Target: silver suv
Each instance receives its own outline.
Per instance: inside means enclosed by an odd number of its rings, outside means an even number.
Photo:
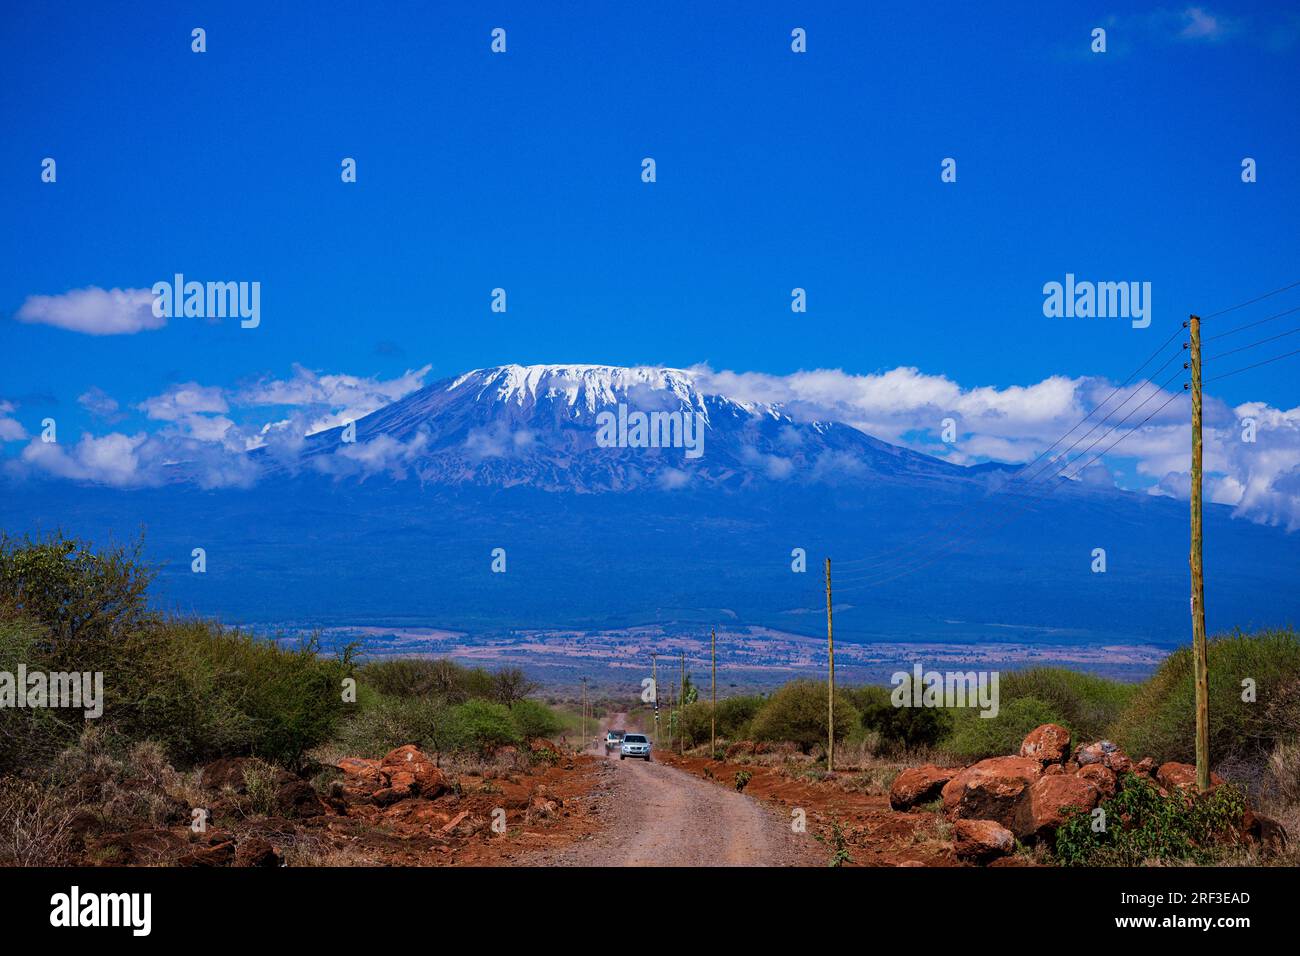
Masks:
[[[651,743],[646,735],[629,733],[624,735],[620,748],[620,760],[625,759],[630,756],[644,758],[647,762],[651,762]]]

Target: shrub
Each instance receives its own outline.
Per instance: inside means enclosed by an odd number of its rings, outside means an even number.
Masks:
[[[510,708],[510,716],[521,737],[525,739],[538,738],[549,738],[559,733],[561,729],[561,721],[550,709],[540,702],[529,699],[519,699]]]
[[[352,672],[347,650],[340,659],[321,658],[315,638],[289,648],[202,620],[172,620],[152,626],[126,640],[105,676],[107,725],[133,739],[152,739],[163,743],[174,762],[193,763],[224,755],[252,755],[289,766],[298,766],[307,750],[330,737],[346,707],[342,700],[342,680]]]
[[[790,741],[806,751],[817,745],[824,745],[828,739],[827,684],[808,680],[796,680],[783,685],[763,705],[753,720],[752,733],[755,739],[776,742]],[[837,690],[835,702],[835,737],[842,740],[860,723],[860,715],[847,696]]]
[[[1061,864],[1071,866],[1135,866],[1157,861],[1207,863],[1213,862],[1220,844],[1232,839],[1246,809],[1242,792],[1228,783],[1203,796],[1180,790],[1163,797],[1152,782],[1135,774],[1125,774],[1121,791],[1101,803],[1107,826],[1099,832],[1093,829],[1091,812],[1076,811],[1056,832],[1054,854]]]
[[[999,688],[1000,700],[1004,703],[1030,696],[1046,704],[1059,718],[1057,722],[1071,730],[1075,739],[1092,741],[1106,737],[1115,721],[1129,704],[1137,691],[1137,685],[1063,668],[1031,668],[1001,674]]]
[[[74,838],[73,826],[79,808],[65,800],[62,794],[30,781],[4,777],[0,782],[0,866],[52,866],[72,863]]]
[[[0,773],[10,773],[26,766],[44,763],[75,741],[84,723],[82,712],[49,708],[26,708],[6,707],[0,710]],[[20,664],[25,664],[29,670],[48,670],[48,660],[39,647],[41,632],[40,626],[21,620],[0,621],[0,671],[16,674]]]
[[[87,542],[70,538],[59,532],[40,539],[16,539],[0,534],[0,616],[11,619],[22,615],[44,626],[56,664],[76,654],[75,666],[54,669],[99,670],[91,656],[95,649],[87,645],[104,644],[145,624],[151,617],[146,606],[146,593],[155,573],[141,562],[142,540],[129,547],[118,546],[96,551]]]
[[[1300,641],[1290,629],[1247,634],[1237,633],[1217,637],[1208,642],[1208,661],[1210,754],[1216,762],[1236,757],[1263,761],[1279,740],[1294,739],[1300,718],[1300,696],[1295,689],[1300,682]],[[1167,657],[1150,680],[1141,686],[1111,731],[1112,737],[1132,755],[1152,756],[1158,761],[1194,762],[1195,694],[1191,648],[1184,645]],[[1243,702],[1243,679],[1255,681],[1256,702]]]
[[[376,759],[405,744],[413,744],[436,755],[454,750],[462,745],[464,734],[452,707],[439,700],[424,698],[407,698],[373,695],[362,702],[357,713],[342,723],[333,741],[335,748],[348,755]]]
[[[849,692],[861,712],[861,721],[864,729],[877,733],[880,747],[886,753],[932,746],[948,734],[953,722],[953,714],[944,708],[914,707],[896,707],[892,702],[890,689],[877,686],[868,686]]]
[[[451,704],[459,704],[475,697],[491,697],[494,688],[492,675],[480,668],[466,668],[448,659],[414,658],[393,658],[369,662],[360,668],[357,673],[359,686],[369,688],[383,695],[407,698],[418,697],[434,697]]]
[[[1048,704],[1034,697],[1027,696],[1007,702],[1003,697],[997,717],[981,717],[979,711],[971,708],[955,709],[952,733],[940,744],[943,750],[966,763],[992,756],[1017,754],[1025,736],[1036,727],[1045,723],[1064,723],[1064,717]]]
[[[511,715],[510,709],[503,705],[484,700],[471,700],[454,708],[453,718],[461,729],[463,746],[483,754],[503,745],[519,744],[521,737]]]

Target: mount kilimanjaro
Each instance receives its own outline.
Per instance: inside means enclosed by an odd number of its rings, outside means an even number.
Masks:
[[[171,606],[242,623],[442,628],[487,635],[527,628],[697,627],[714,622],[814,635],[825,627],[820,560],[846,561],[835,591],[836,634],[847,640],[1177,644],[1189,632],[1186,503],[1063,479],[1028,494],[1002,465],[959,466],[879,440],[843,423],[801,420],[784,409],[703,391],[686,371],[649,367],[505,365],[438,381],[352,423],[256,448],[247,458],[256,479],[249,488],[206,490],[193,483],[192,462],[173,462],[168,483],[125,491],[60,481],[27,482],[5,494],[0,519],[11,533],[58,527],[95,540],[130,538],[143,526],[148,555],[165,565],[160,580]],[[1282,531],[1231,518],[1228,507],[1210,505],[1206,513],[1207,605],[1211,630],[1300,620],[1300,547]],[[693,459],[680,447],[605,447],[598,441],[600,416],[621,413],[694,415],[702,423],[703,453]],[[207,573],[191,574],[190,555],[199,546],[207,553]],[[1092,571],[1097,547],[1106,550],[1106,572]],[[491,570],[497,548],[504,551],[506,572]]]

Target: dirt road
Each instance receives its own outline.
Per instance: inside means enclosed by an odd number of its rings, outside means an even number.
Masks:
[[[609,770],[595,795],[595,810],[605,822],[603,829],[588,839],[565,848],[545,851],[520,862],[538,866],[775,866],[825,865],[826,852],[810,833],[793,833],[789,820],[751,798],[660,763],[620,759],[616,753],[609,757]],[[622,727],[622,715],[614,715],[607,725]]]

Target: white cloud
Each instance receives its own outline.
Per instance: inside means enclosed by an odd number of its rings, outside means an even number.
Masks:
[[[148,439],[144,433],[128,436],[118,432],[97,438],[89,434],[83,434],[79,443],[67,451],[60,443],[34,440],[22,451],[21,460],[59,477],[122,487],[153,483],[142,472],[138,451]]]
[[[1149,492],[1185,498],[1189,495],[1190,426],[1187,402],[1151,383],[1135,383],[1120,389],[1104,378],[1052,376],[1032,385],[964,387],[942,375],[928,375],[908,366],[870,375],[855,375],[829,368],[782,375],[720,371],[699,365],[690,370],[700,388],[744,401],[778,403],[796,420],[840,421],[882,439],[962,465],[988,460],[1025,465],[1050,449],[1052,457],[1067,451],[1076,464],[1063,472],[1071,476],[1088,466],[1081,478],[1088,483],[1114,484],[1113,462],[1129,460]],[[1239,516],[1300,530],[1300,407],[1287,411],[1256,402],[1233,408],[1207,395],[1204,439],[1207,499],[1234,506]],[[945,417],[957,421],[958,442],[949,446],[939,439]],[[1243,442],[1241,420],[1254,417],[1258,430],[1255,443]],[[1056,470],[1047,458],[1029,468],[1025,475],[1044,478]],[[1100,410],[1053,448],[1052,443],[1100,405]],[[1122,441],[1093,465],[1089,462],[1122,437]]]
[[[27,437],[27,433],[23,425],[15,419],[9,416],[15,411],[15,407],[12,403],[5,401],[0,401],[0,441],[18,441],[23,440]]]
[[[190,415],[205,413],[224,413],[230,410],[222,388],[214,386],[203,386],[194,382],[172,385],[161,395],[150,397],[136,407],[152,419],[171,422],[179,421]]]
[[[147,289],[104,289],[94,286],[51,296],[39,295],[28,296],[14,317],[21,322],[47,325],[91,335],[108,335],[131,334],[163,327],[167,318],[153,315],[153,293]]]
[[[1212,41],[1222,39],[1233,30],[1233,23],[1201,7],[1194,6],[1184,9],[1179,16],[1183,24],[1178,34],[1179,38],[1185,40],[1207,40]]]
[[[78,397],[78,403],[93,415],[108,421],[115,421],[121,418],[118,402],[97,386],[92,386],[88,390]]]
[[[432,365],[426,365],[389,380],[342,374],[320,374],[295,363],[292,376],[287,379],[264,379],[239,391],[232,400],[241,406],[279,406],[298,407],[310,411],[314,416],[307,426],[308,435],[354,421],[423,387]]]

